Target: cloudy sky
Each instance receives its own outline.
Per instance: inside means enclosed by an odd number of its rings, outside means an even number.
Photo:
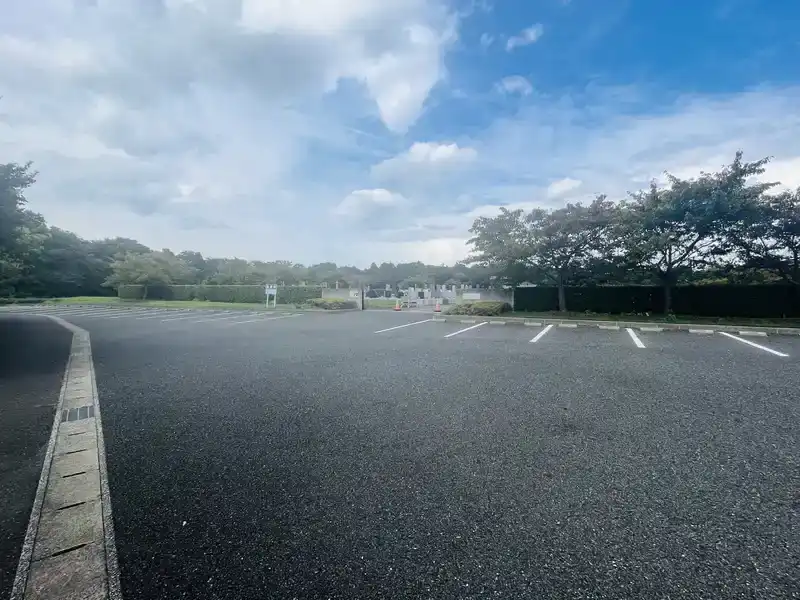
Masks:
[[[667,170],[685,176],[720,167],[741,147],[747,159],[775,156],[768,175],[790,186],[800,186],[800,5],[794,0],[742,0],[102,0],[29,0],[3,3],[0,32],[0,162],[33,160],[41,176],[29,194],[30,206],[54,224],[88,238],[127,236],[156,248],[193,249],[213,256],[366,265],[387,260],[451,263],[465,256],[469,227],[476,216],[495,214],[500,206],[557,206],[601,193],[620,197]]]

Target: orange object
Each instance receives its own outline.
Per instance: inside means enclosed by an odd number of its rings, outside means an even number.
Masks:
[[[436,304],[435,305],[434,312],[441,312],[441,306],[439,301],[437,300]]]
[[[394,308],[395,311],[401,311],[401,307],[400,300],[398,299]]]

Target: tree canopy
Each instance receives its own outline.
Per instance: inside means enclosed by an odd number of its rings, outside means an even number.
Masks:
[[[653,182],[648,189],[636,192],[620,202],[614,203],[601,196],[588,206],[569,204],[563,209],[504,210],[496,217],[476,219],[472,229],[473,262],[490,266],[512,283],[548,281],[559,288],[559,307],[566,311],[563,290],[565,283],[658,283],[663,286],[666,311],[671,309],[671,289],[676,283],[723,277],[740,282],[770,280],[764,273],[770,273],[788,283],[800,285],[800,191],[770,194],[777,183],[755,181],[755,177],[763,174],[769,158],[747,163],[739,151],[731,163],[715,173],[701,173],[697,178],[683,179],[667,174],[667,183],[663,187]]]

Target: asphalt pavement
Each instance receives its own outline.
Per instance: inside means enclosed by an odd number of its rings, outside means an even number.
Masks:
[[[51,321],[35,317],[10,317],[0,314],[0,426],[0,533],[0,598],[7,598],[11,590],[36,491],[64,372],[70,349],[72,333]]]
[[[800,598],[800,451],[798,447],[800,338],[771,337],[755,341],[781,356],[724,336],[639,332],[640,348],[626,331],[552,328],[531,344],[542,328],[423,322],[429,315],[385,312],[238,316],[214,310],[201,317],[170,312],[65,312],[61,316],[90,331],[103,419],[123,595],[124,599],[405,598]]]

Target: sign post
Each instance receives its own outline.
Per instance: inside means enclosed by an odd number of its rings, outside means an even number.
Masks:
[[[266,308],[270,308],[270,304],[269,300],[271,295],[273,298],[273,307],[276,308],[277,306],[277,286],[274,284],[265,284],[266,304]]]

